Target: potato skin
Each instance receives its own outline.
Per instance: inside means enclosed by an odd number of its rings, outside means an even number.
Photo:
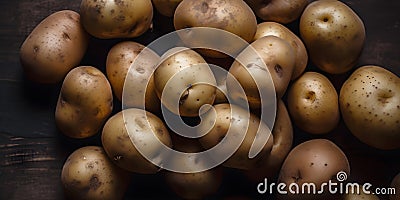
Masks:
[[[259,39],[262,37],[270,35],[278,37],[283,39],[287,41],[292,47],[295,51],[296,60],[296,64],[292,74],[291,80],[297,79],[304,72],[308,62],[308,56],[307,51],[301,39],[290,30],[284,26],[278,23],[274,22],[264,22],[257,25],[257,29],[256,33],[254,37],[254,41]]]
[[[400,78],[391,72],[379,66],[364,66],[357,69],[346,81],[343,85],[340,92],[340,107],[343,119],[346,125],[349,129],[351,133],[363,142],[375,148],[388,150],[400,148],[400,99]]]
[[[308,0],[271,0],[267,1],[263,0],[245,0],[254,11],[256,15],[265,21],[272,21],[281,23],[286,24],[291,22],[299,18],[307,4],[308,4]]]
[[[312,62],[323,71],[333,74],[340,74],[349,71],[356,63],[360,55],[364,45],[365,39],[365,28],[363,22],[355,12],[349,7],[340,1],[334,0],[320,0],[312,2],[308,5],[301,16],[299,28],[301,36],[308,51]]]
[[[350,174],[350,168],[348,160],[346,156],[340,148],[331,141],[324,139],[314,139],[302,143],[297,146],[289,153],[284,162],[281,169],[278,180],[278,183],[284,183],[288,186],[292,183],[297,183],[301,187],[303,183],[313,183],[316,185],[317,191],[320,190],[322,183],[327,183],[329,180],[336,181],[336,176],[338,172],[343,171],[349,176]],[[278,199],[339,199],[338,197],[330,195],[325,186],[325,193],[318,195],[290,195],[290,191],[287,195],[280,195]]]
[[[159,113],[161,104],[157,96],[152,75],[157,65],[160,58],[155,52],[138,43],[130,41],[125,41],[117,44],[112,47],[107,55],[106,68],[106,72],[114,93],[117,98],[123,103],[125,107],[145,108],[154,113]],[[139,53],[140,55],[140,60],[135,61]],[[127,89],[123,97],[123,88]],[[125,83],[127,77],[129,82]],[[142,90],[146,87],[146,91]],[[142,99],[144,95],[144,99]]]
[[[82,19],[82,23],[87,32],[93,36],[101,39],[122,38],[130,38],[140,36],[149,29],[152,23],[153,11],[151,0],[128,0],[130,1],[122,0],[82,0],[80,7],[80,12]]]
[[[182,0],[152,0],[153,5],[159,13],[165,16],[169,17],[173,17],[175,12],[176,7],[177,7]]]
[[[247,171],[246,174],[251,180],[260,181],[264,180],[264,178],[272,179],[276,179],[283,162],[290,151],[292,147],[293,139],[293,129],[289,115],[289,114],[283,101],[279,99],[278,103],[277,112],[274,127],[272,131],[273,139],[273,145],[271,151],[267,152],[265,156],[260,162],[259,166],[252,170]]]
[[[245,40],[249,42],[253,39],[257,25],[256,18],[250,7],[246,3],[241,0],[228,0],[230,1],[222,0],[183,0],[176,9],[174,16],[174,25],[176,30],[177,30],[189,27],[209,27],[222,29],[237,35]]]
[[[97,146],[87,146],[76,150],[68,157],[62,169],[61,176],[61,180],[65,194],[70,199],[102,199],[106,200],[111,199],[122,199],[128,186],[130,179],[130,174],[114,165],[109,159],[102,148]]]
[[[113,108],[113,96],[111,87],[105,75],[99,70],[91,66],[80,66],[70,71],[65,78],[59,96],[55,112],[55,119],[57,126],[62,133],[73,138],[86,138],[94,135],[100,130],[105,121],[111,113]]]
[[[159,152],[160,146],[148,134],[155,134],[159,140],[167,146],[171,148],[171,139],[168,131],[162,121],[156,116],[146,111],[140,109],[132,108],[122,111],[111,117],[104,126],[101,137],[103,146],[107,154],[116,165],[128,171],[137,173],[148,174],[152,174],[161,171],[159,167],[154,165],[145,158],[141,154],[133,143],[131,139],[134,139],[141,142],[141,149],[146,148],[146,152],[150,151],[155,155]],[[160,153],[161,161],[164,155]]]
[[[233,168],[249,170],[247,169],[253,169],[257,166],[259,161],[271,150],[274,138],[269,129],[259,118],[240,107],[233,104],[220,104],[213,106],[216,112],[215,116],[211,110],[203,115],[202,120],[206,121],[202,124],[206,126],[200,126],[198,131],[202,132],[209,129],[208,125],[213,121],[213,117],[216,117],[215,123],[204,137],[198,138],[201,144],[206,150],[220,143],[223,138],[226,137],[228,130],[233,131],[231,136],[226,138],[229,141],[236,141],[240,139],[241,135],[245,134],[244,139],[234,154],[223,163],[224,166]],[[253,158],[248,157],[251,145],[252,145],[259,128],[260,126],[260,132],[268,135],[269,139],[257,156]],[[249,114],[250,118],[247,118]]]
[[[308,133],[317,134],[323,134],[332,131],[338,124],[340,117],[338,99],[338,95],[332,83],[323,75],[316,72],[307,72],[294,82],[288,92],[288,109],[294,123],[300,128]]]
[[[71,69],[78,66],[86,51],[88,44],[88,35],[80,23],[80,17],[77,12],[70,10],[63,10],[52,14],[39,23],[25,40],[20,49],[20,61],[25,73],[29,79],[39,83],[51,84],[60,82]]]

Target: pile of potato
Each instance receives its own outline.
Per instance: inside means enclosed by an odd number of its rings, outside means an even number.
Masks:
[[[366,35],[363,22],[352,9],[340,1],[332,0],[320,0],[310,3],[306,0],[244,0],[82,0],[79,13],[69,10],[59,11],[47,17],[34,29],[21,46],[20,59],[27,77],[33,81],[45,84],[63,83],[55,111],[55,120],[60,131],[71,138],[81,139],[101,134],[102,147],[89,146],[78,149],[69,156],[64,165],[61,176],[66,196],[72,199],[122,199],[130,181],[130,173],[152,174],[160,173],[174,192],[184,199],[200,199],[214,195],[221,186],[224,167],[239,169],[252,181],[261,181],[265,178],[287,184],[312,182],[318,185],[335,178],[337,173],[342,171],[350,175],[350,165],[345,153],[335,144],[327,139],[313,139],[292,148],[294,135],[292,124],[310,134],[326,134],[335,129],[342,118],[352,134],[367,145],[384,150],[400,148],[400,78],[383,67],[375,66],[363,66],[356,69],[343,85],[338,95],[329,79],[321,73],[309,71],[307,66],[312,65],[329,74],[342,74],[354,68],[361,53]],[[176,30],[194,27],[207,27],[221,29],[237,35],[249,43],[262,59],[264,65],[259,65],[250,57],[244,62],[233,61],[221,52],[202,49],[173,49],[161,55],[130,39],[140,36],[152,28],[153,11],[172,18]],[[202,172],[184,173],[162,170],[162,162],[169,157],[160,152],[165,147],[188,153],[199,152],[209,149],[223,141],[228,145],[239,138],[244,138],[237,150],[222,165]],[[106,71],[102,71],[94,66],[79,66],[88,46],[90,37],[105,39],[125,39],[111,48],[107,56]],[[208,134],[196,139],[190,139],[180,136],[165,124],[161,110],[161,105],[173,114],[184,118]],[[273,128],[261,119],[260,110],[264,105],[258,91],[273,87],[276,97],[275,122]],[[215,77],[207,62],[214,59],[224,60],[224,67],[231,75],[221,79]],[[250,148],[261,133],[268,139],[255,157],[249,157]],[[178,165],[195,168],[203,163],[195,159],[173,160]],[[299,19],[300,36],[295,34],[284,25]],[[341,197],[325,194],[312,196],[300,195],[307,199],[337,199]],[[269,71],[272,81],[269,85],[258,85],[256,81],[267,79],[261,71]],[[234,81],[238,81],[246,94],[241,96],[232,86]],[[138,151],[139,147],[160,163],[151,162]],[[211,121],[216,119],[210,130],[202,126],[199,121]],[[280,199],[298,199],[298,195],[275,195]],[[235,103],[244,100],[249,106],[250,112]],[[125,109],[121,110],[113,105],[115,98],[123,104]],[[142,58],[140,64],[132,65],[140,53]],[[167,82],[173,78],[178,78],[172,88]],[[376,199],[373,194],[359,198]],[[121,111],[111,116],[113,109]],[[228,129],[234,134],[227,136]],[[194,84],[201,81],[208,84]],[[226,93],[233,101],[229,102]]]

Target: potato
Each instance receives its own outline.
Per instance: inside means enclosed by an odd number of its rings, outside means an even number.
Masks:
[[[265,178],[273,179],[277,178],[277,176],[284,160],[291,149],[293,141],[293,129],[289,115],[285,105],[283,101],[279,99],[276,117],[274,127],[272,131],[273,139],[273,145],[271,151],[266,152],[265,157],[261,161],[259,165],[256,169],[247,171],[246,174],[251,180],[261,181]]]
[[[329,187],[325,186],[324,194],[312,195],[308,195],[306,186],[305,194],[293,194],[288,190],[290,184],[295,183],[299,188],[300,193],[304,183],[315,184],[316,191],[320,191],[322,183],[328,183],[330,179],[334,182],[344,181],[346,175],[349,176],[350,170],[348,159],[341,149],[332,142],[325,139],[314,139],[302,143],[297,146],[289,153],[284,162],[281,169],[278,180],[278,183],[283,183],[287,185],[286,190],[289,193],[285,195],[279,195],[280,199],[340,199],[336,196],[332,196],[327,189]],[[341,180],[337,180],[339,171]]]
[[[309,133],[316,134],[324,134],[333,130],[339,122],[340,116],[337,92],[331,82],[323,75],[316,72],[305,72],[299,79],[294,82],[288,92],[288,110],[296,126]]]
[[[175,10],[178,5],[182,0],[152,0],[152,2],[157,11],[163,15],[169,17],[173,17]]]
[[[203,58],[196,52],[190,49],[181,49],[172,49],[162,56],[164,58],[159,65],[154,74],[154,82],[157,94],[160,99],[162,104],[170,111],[178,115],[191,117],[199,115],[199,110],[203,105],[208,104],[212,105],[215,99],[216,87],[215,89],[216,81],[210,68]]]
[[[107,56],[106,68],[107,76],[113,89],[115,95],[121,102],[123,98],[123,103],[125,108],[129,107],[144,108],[154,113],[159,113],[161,104],[157,96],[152,75],[160,59],[156,53],[142,45],[138,43],[130,41],[124,41],[113,46],[110,50]],[[140,53],[140,59],[136,59]],[[123,93],[124,87],[125,90],[124,96]]]
[[[263,0],[245,0],[250,6],[254,11],[256,15],[265,21],[273,21],[286,24],[291,22],[299,18],[307,4],[308,4],[308,0],[271,0],[267,1]]]
[[[87,146],[76,150],[68,157],[62,169],[61,176],[61,180],[66,196],[70,199],[78,200],[79,199],[122,199],[130,181],[130,175],[125,171],[116,166],[110,161],[102,148],[97,146]]]
[[[270,35],[278,37],[283,39],[287,41],[292,47],[295,51],[296,60],[296,64],[291,77],[292,80],[297,79],[304,71],[307,65],[308,60],[308,56],[307,51],[301,39],[290,30],[284,26],[278,23],[274,22],[264,22],[257,25],[257,31],[254,37],[254,40],[258,40],[262,37]]]
[[[140,36],[149,29],[152,23],[153,11],[151,0],[134,0],[130,1],[116,0],[82,0],[80,7],[80,12],[82,19],[82,23],[87,32],[91,34],[92,36],[103,39],[118,38],[130,38]]]
[[[392,180],[390,186],[391,188],[395,188],[395,194],[393,194],[389,195],[389,199],[392,200],[398,200],[400,199],[400,195],[398,191],[400,191],[400,173],[396,175]]]
[[[222,182],[222,167],[217,167],[205,171],[192,173],[180,173],[169,171],[164,171],[164,177],[167,184],[178,196],[184,199],[203,199],[207,197],[216,193],[220,186]],[[194,142],[180,141],[174,140],[174,149],[181,152],[190,153],[201,152],[202,149],[199,143]],[[204,167],[199,167],[199,165],[204,165],[203,160],[198,161],[194,155],[188,159],[178,159],[175,156],[172,161],[176,165],[185,165],[188,169],[193,168],[193,170]]]
[[[74,11],[68,10],[62,10],[50,15],[37,25],[23,43],[20,50],[20,61],[25,73],[29,79],[39,83],[60,83],[68,72],[79,64],[85,53],[88,45],[88,35],[81,25],[79,14]]]
[[[271,91],[272,85],[270,82],[265,83],[269,76],[265,73],[270,73],[277,96],[282,98],[290,82],[295,64],[295,54],[293,49],[288,42],[275,36],[267,36],[259,39],[252,43],[249,49],[245,49],[238,58],[242,62],[235,61],[232,65],[229,71],[237,80],[241,85],[246,93],[246,97],[242,97],[236,89],[232,88],[234,79],[230,77],[227,78],[227,84],[228,90],[233,100],[237,100],[238,98],[247,99],[251,109],[257,109],[261,107],[261,99],[259,95],[259,90]],[[259,64],[261,57],[268,69],[267,71],[264,66]],[[251,47],[259,54],[255,56],[250,49]],[[240,58],[245,57],[244,60]]]
[[[379,197],[374,194],[368,194],[364,193],[362,188],[362,184],[360,184],[360,187],[358,195],[356,190],[355,193],[351,193],[351,190],[350,193],[345,194],[343,200],[379,200]],[[373,191],[368,191],[371,192]]]
[[[131,172],[146,174],[152,174],[157,172],[161,169],[152,163],[144,157],[140,152],[146,152],[151,158],[161,162],[168,156],[160,152],[161,147],[160,140],[165,146],[172,147],[171,139],[168,131],[162,121],[156,116],[146,111],[140,109],[132,108],[122,111],[111,117],[104,126],[101,137],[103,146],[107,154],[115,164],[122,168]],[[133,141],[138,141],[134,145]],[[138,150],[139,147],[141,151]]]
[[[104,123],[113,110],[113,96],[111,87],[105,75],[97,69],[91,66],[80,66],[70,71],[65,78],[61,88],[55,112],[55,119],[57,126],[62,133],[73,138],[86,138],[98,133]]]
[[[340,74],[349,71],[356,63],[361,53],[365,40],[365,28],[363,22],[355,12],[341,1],[331,0],[319,0],[309,4],[304,11],[301,17],[299,27],[301,36],[308,51],[312,62],[323,71],[333,74]]]
[[[256,31],[257,23],[256,18],[250,7],[246,3],[241,0],[183,0],[176,9],[174,16],[174,26],[176,30],[194,27],[207,27],[220,29],[234,34],[240,37],[246,41],[251,42]],[[200,36],[194,36],[192,33],[188,39],[183,39],[184,43],[191,47],[194,43],[204,44],[204,40],[214,41],[222,48],[228,49],[233,51],[242,49],[243,47],[240,42],[232,41],[226,37],[222,37],[216,34],[211,34],[211,36],[202,35]],[[211,57],[227,57],[219,52],[201,49],[199,52],[203,55]]]
[[[391,72],[379,66],[364,66],[357,69],[346,81],[343,85],[340,92],[340,107],[343,119],[346,125],[349,129],[351,133],[363,142],[373,147],[380,149],[400,149],[400,78]]]
[[[204,136],[199,138],[201,144],[206,150],[222,142],[223,146],[222,151],[230,151],[233,147],[230,145],[239,144],[238,148],[223,164],[223,166],[240,169],[250,169],[255,168],[264,155],[271,151],[274,137],[266,124],[262,122],[254,115],[240,107],[232,104],[218,104],[213,107],[213,109],[201,116],[204,122],[199,125],[198,133],[207,133]],[[254,158],[249,158],[250,149],[253,144],[253,140],[260,143],[254,145],[263,145],[261,150]],[[263,144],[263,138],[267,139],[266,144]],[[242,136],[245,139],[240,143]],[[230,131],[228,136],[228,130]]]

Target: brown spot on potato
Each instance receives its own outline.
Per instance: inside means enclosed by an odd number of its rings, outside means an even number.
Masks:
[[[102,184],[99,180],[96,174],[92,175],[92,176],[89,182],[89,188],[93,190],[97,190],[101,185]]]
[[[33,47],[33,53],[35,53],[35,54],[39,52],[40,49],[39,46],[35,45]]]
[[[276,73],[278,76],[278,77],[282,78],[283,76],[283,71],[282,67],[278,64],[277,63],[274,67],[274,69]]]
[[[207,2],[203,2],[201,6],[201,9],[200,9],[202,13],[206,13],[208,11],[209,7],[208,3]]]
[[[62,36],[64,40],[71,40],[71,39],[68,33],[64,32],[63,32]]]
[[[189,87],[188,89],[184,91],[184,92],[179,100],[179,105],[183,105],[188,98],[189,94]]]

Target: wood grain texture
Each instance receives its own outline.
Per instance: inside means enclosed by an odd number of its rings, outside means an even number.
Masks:
[[[66,9],[79,10],[80,0],[40,0],[34,1],[26,0],[6,1],[2,0],[0,4],[0,63],[0,199],[64,199],[60,178],[61,168],[68,155],[77,148],[88,145],[100,145],[99,136],[83,140],[75,140],[67,138],[58,132],[54,122],[54,110],[60,87],[60,84],[48,86],[38,85],[25,79],[19,60],[19,47],[27,36],[40,21],[55,11]],[[354,0],[343,1],[354,9],[364,21],[366,28],[367,40],[363,52],[357,65],[374,64],[384,66],[400,76],[400,16],[398,12],[400,1]],[[378,187],[388,187],[392,178],[400,171],[400,151],[380,151],[369,147],[363,144],[350,134],[342,121],[340,126],[325,137],[329,138],[341,147],[349,158],[351,166],[351,174],[350,179],[357,182],[369,182]],[[157,175],[134,175],[132,183],[126,195],[126,199],[177,198],[166,186],[161,176]],[[266,199],[267,197],[256,194],[256,183],[250,183],[241,175],[240,171],[230,169],[226,171],[223,185],[214,199],[221,199],[229,195],[240,195]],[[87,53],[82,61],[82,65],[92,65],[104,70],[106,56],[109,49],[120,40],[100,40],[92,38]],[[147,44],[161,35],[173,30],[172,20],[156,15],[154,22],[154,29],[143,36],[133,40]],[[342,75],[327,75],[338,90],[350,73]],[[295,134],[295,144],[314,138],[319,136],[312,136],[296,129]],[[298,34],[297,22],[287,25]],[[116,102],[114,113],[120,109],[120,105]],[[315,69],[310,62],[309,69]],[[381,198],[386,199],[386,195]]]

